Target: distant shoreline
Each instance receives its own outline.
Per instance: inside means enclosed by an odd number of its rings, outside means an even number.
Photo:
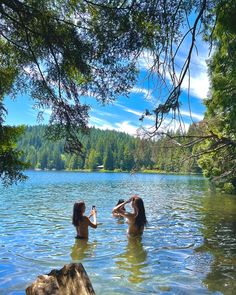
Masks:
[[[203,176],[203,174],[202,173],[186,172],[173,172],[167,171],[153,170],[143,169],[145,170],[129,171],[123,171],[118,169],[112,170],[99,169],[95,170],[85,169],[75,169],[71,170],[67,169],[62,170],[52,169],[42,169],[37,168],[33,169],[29,169],[25,171],[33,171],[52,172],[80,172],[85,173],[83,172],[90,173],[95,173],[93,172],[102,173],[127,173],[134,174],[138,173],[149,174],[160,174],[179,175],[199,175]]]

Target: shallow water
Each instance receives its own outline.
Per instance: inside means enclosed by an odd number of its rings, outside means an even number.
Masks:
[[[45,274],[54,269],[60,269],[65,264],[72,262],[82,262],[92,282],[96,294],[235,294],[236,282],[236,198],[232,196],[212,194],[208,192],[208,183],[200,176],[178,176],[150,174],[106,173],[47,172],[28,172],[29,180],[23,184],[6,189],[0,187],[0,218],[1,222],[0,233],[0,294],[25,294],[25,288],[41,274]],[[144,199],[149,224],[141,240],[128,239],[126,235],[127,225],[124,221],[111,217],[111,210],[119,198],[127,198],[136,192]],[[71,223],[73,202],[81,199],[85,200],[88,214],[92,204],[97,206],[99,227],[95,230],[91,228],[89,242],[74,240],[75,231]]]

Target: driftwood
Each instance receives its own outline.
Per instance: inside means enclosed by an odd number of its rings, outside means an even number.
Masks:
[[[26,295],[95,295],[95,293],[89,278],[82,264],[80,263],[73,263],[65,266],[59,270],[53,270],[47,275],[42,275],[38,276],[37,280],[30,285],[26,290]]]

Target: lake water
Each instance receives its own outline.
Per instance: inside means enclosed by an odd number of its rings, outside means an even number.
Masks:
[[[208,189],[208,182],[199,176],[188,176],[117,173],[90,173],[34,171],[26,173],[30,176],[27,182],[7,189],[0,187],[0,242],[0,294],[25,294],[25,288],[41,274],[47,274],[53,269],[61,269],[63,265],[73,262],[82,262],[90,278],[96,293],[101,295],[130,294],[235,294],[236,286],[236,198],[232,196],[211,194]],[[128,239],[126,235],[127,225],[124,221],[112,217],[111,211],[119,198],[128,198],[135,193],[143,198],[149,223],[142,240]],[[82,199],[87,203],[87,215],[92,205],[97,206],[99,227],[90,230],[89,242],[75,240],[75,230],[71,223],[72,210],[74,202]]]

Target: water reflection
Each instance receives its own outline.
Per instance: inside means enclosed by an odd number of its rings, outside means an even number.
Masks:
[[[119,269],[127,271],[129,273],[127,278],[130,282],[135,283],[139,283],[143,282],[146,278],[144,270],[148,265],[147,260],[147,253],[143,246],[141,238],[133,238],[129,237],[128,240],[126,248],[125,246],[125,251],[121,254],[114,257],[115,259],[116,264]]]
[[[96,241],[90,242],[88,240],[84,239],[79,239],[81,240],[75,240],[75,243],[71,250],[71,257],[73,261],[80,261],[88,257],[92,257],[97,245]]]
[[[204,243],[195,251],[202,252],[206,252],[211,254],[213,258],[210,271],[203,282],[210,291],[219,291],[225,294],[233,294],[231,290],[236,290],[236,283],[235,279],[236,275],[236,200],[235,196],[221,195],[209,195],[202,199],[202,210],[201,214],[203,215],[202,220],[203,226],[202,231],[204,238]]]
[[[114,217],[116,220],[117,224],[125,224],[126,222],[124,217],[120,216],[118,217]]]

